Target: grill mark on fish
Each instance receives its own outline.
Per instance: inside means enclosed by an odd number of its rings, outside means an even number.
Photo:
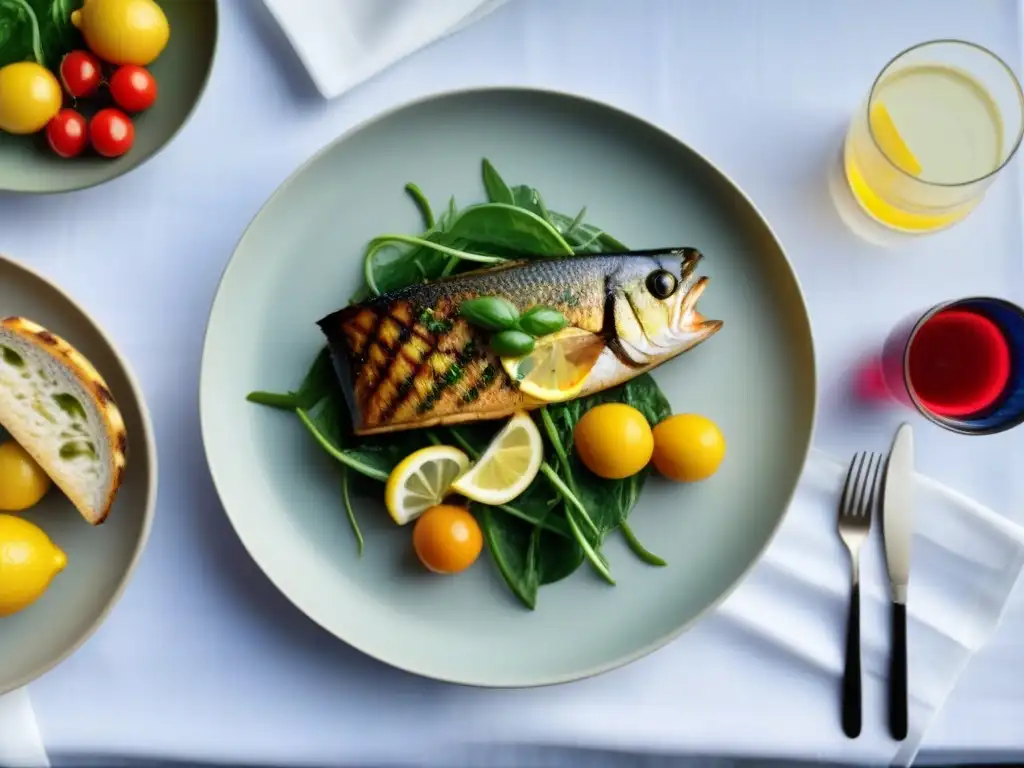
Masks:
[[[450,363],[444,373],[436,373],[432,389],[416,409],[417,415],[423,415],[431,411],[448,389],[458,383],[465,373],[466,365],[471,361],[475,347],[473,336],[456,355],[454,361]]]
[[[429,346],[418,361],[413,361],[415,365],[413,372],[406,377],[398,391],[398,395],[381,418],[382,422],[386,422],[394,417],[399,410],[408,402],[415,392],[415,381],[429,365],[430,358],[438,349],[440,339],[436,336],[428,341]],[[422,335],[415,333],[420,340],[426,340]],[[406,350],[403,346],[402,354],[405,354]]]
[[[371,404],[376,397],[379,401],[382,388],[389,382],[393,385],[397,396],[402,390],[406,376],[400,376],[400,381],[393,381],[392,375],[396,368],[403,362],[413,367],[418,365],[419,361],[409,356],[407,342],[412,332],[404,322],[412,322],[411,312],[400,303],[391,308],[386,308],[377,325],[376,346],[380,348],[384,358],[383,364],[373,360],[376,369],[368,382],[369,386],[364,395],[364,400],[367,405]],[[378,402],[378,408],[382,407],[385,414],[390,408],[390,397],[383,406]],[[385,337],[385,332],[394,339]]]

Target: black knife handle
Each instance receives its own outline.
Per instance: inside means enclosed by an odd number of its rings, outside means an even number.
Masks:
[[[908,733],[908,680],[907,657],[907,629],[906,604],[894,602],[892,614],[892,649],[890,663],[890,683],[889,724],[892,737],[897,740],[904,740]]]
[[[850,738],[859,737],[862,727],[862,700],[860,644],[860,597],[859,582],[853,584],[850,597],[847,630],[845,666],[843,680],[842,707],[842,722],[844,733]]]

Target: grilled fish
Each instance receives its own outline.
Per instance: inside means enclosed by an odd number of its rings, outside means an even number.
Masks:
[[[698,249],[687,248],[517,261],[397,290],[336,311],[320,321],[351,416],[354,432],[361,435],[500,418],[545,404],[523,393],[488,345],[489,334],[458,315],[461,301],[482,296],[500,296],[512,302],[522,313],[537,304],[559,309],[584,340],[585,349],[575,350],[589,368],[578,398],[623,383],[692,348],[718,331],[723,322],[703,318],[695,307],[710,278],[694,276],[702,256]]]

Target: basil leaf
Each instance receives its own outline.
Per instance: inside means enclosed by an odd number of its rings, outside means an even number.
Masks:
[[[559,310],[545,306],[536,306],[524,313],[520,319],[518,325],[519,329],[536,337],[548,335],[564,328],[568,322],[566,318]]]
[[[528,354],[535,348],[535,340],[531,335],[515,330],[506,330],[492,336],[490,340],[490,348],[498,355],[516,357]]]
[[[519,318],[519,311],[511,302],[501,297],[491,296],[465,300],[460,307],[460,315],[472,324],[487,330],[500,331],[511,329]]]

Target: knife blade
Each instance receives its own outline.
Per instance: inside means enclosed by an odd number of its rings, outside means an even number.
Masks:
[[[903,422],[896,432],[887,463],[882,509],[884,549],[891,589],[892,609],[892,645],[890,661],[889,712],[890,731],[894,739],[901,740],[906,738],[908,730],[908,689],[906,613],[913,522],[914,482],[913,438],[911,425]]]

